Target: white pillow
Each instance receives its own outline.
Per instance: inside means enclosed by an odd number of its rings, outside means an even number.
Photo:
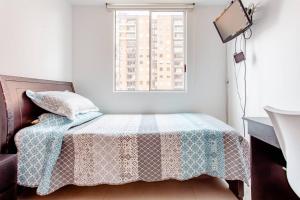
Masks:
[[[82,114],[90,112],[94,112],[99,111],[98,107],[95,106],[90,100],[75,93],[67,91],[52,91],[38,92],[34,92],[30,90],[26,90],[26,94],[35,104],[44,109],[55,114],[61,115],[66,117],[72,120],[74,120],[78,114]]]

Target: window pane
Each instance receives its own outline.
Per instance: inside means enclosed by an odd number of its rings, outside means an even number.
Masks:
[[[184,90],[185,76],[184,68],[185,60],[185,43],[184,45],[185,39],[185,20],[184,12],[152,12],[151,17],[151,61],[151,90]]]
[[[124,90],[149,90],[149,22],[149,11],[116,11],[116,25],[115,29],[116,33],[116,41],[115,81],[116,91]]]

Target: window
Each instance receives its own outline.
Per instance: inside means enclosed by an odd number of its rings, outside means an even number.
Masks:
[[[115,73],[114,78],[116,91],[181,91],[185,89],[185,81],[186,77],[185,70],[185,49],[186,45],[185,30],[185,11],[131,11],[117,10],[115,14]]]

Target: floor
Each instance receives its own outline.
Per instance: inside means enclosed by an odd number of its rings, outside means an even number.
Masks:
[[[236,200],[235,196],[231,192],[228,188],[227,184],[223,181],[215,178],[202,178],[182,182],[174,181],[166,181],[153,183],[139,182],[117,186],[102,185],[93,187],[84,187],[68,186],[61,189],[50,195],[42,197],[35,195],[33,190],[26,192],[19,197],[19,200],[91,200],[161,200],[231,200]],[[250,200],[248,188],[247,186],[245,191],[246,195],[245,200]]]

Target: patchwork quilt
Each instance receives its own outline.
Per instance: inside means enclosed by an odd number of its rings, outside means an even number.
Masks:
[[[185,180],[204,174],[229,180],[241,180],[248,184],[250,175],[249,162],[249,145],[245,138],[224,123],[208,115],[196,113],[170,114],[140,115],[103,115],[92,113],[74,121],[71,121],[64,117],[52,114],[43,114],[39,124],[23,129],[15,137],[18,150],[18,184],[29,187],[37,187],[38,195],[46,195],[66,185],[72,184],[80,186],[90,186],[102,184],[123,184],[136,181],[158,181],[170,179]]]

